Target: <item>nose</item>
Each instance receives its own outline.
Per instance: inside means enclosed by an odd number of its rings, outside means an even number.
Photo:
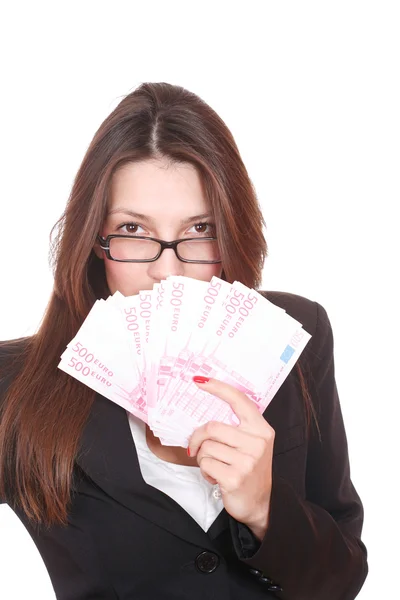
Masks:
[[[157,260],[147,264],[149,265],[148,270],[149,276],[158,281],[165,279],[169,275],[184,275],[184,267],[185,263],[179,260],[172,248],[165,248]]]

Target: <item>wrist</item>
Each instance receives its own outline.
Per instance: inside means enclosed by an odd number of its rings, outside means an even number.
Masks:
[[[250,522],[244,523],[252,532],[259,541],[263,539],[268,528],[269,518],[269,505],[267,510],[262,513],[258,518]]]

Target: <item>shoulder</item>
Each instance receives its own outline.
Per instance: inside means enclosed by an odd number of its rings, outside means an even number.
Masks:
[[[300,322],[307,331],[312,335],[316,328],[317,316],[317,303],[314,301],[303,296],[287,292],[275,291],[260,291],[259,293],[261,294],[268,300],[277,306],[284,309],[288,314]]]
[[[274,291],[259,291],[265,298],[277,306],[284,309],[289,315],[301,323],[304,329],[312,336],[303,353],[303,360],[306,359],[317,369],[322,361],[333,355],[333,336],[331,324],[326,309],[319,303],[306,297],[288,292]]]

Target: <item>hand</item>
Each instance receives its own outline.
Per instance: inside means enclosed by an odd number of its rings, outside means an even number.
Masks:
[[[203,477],[212,484],[219,484],[225,509],[233,518],[249,527],[261,539],[267,527],[272,484],[272,460],[275,431],[259,412],[254,402],[233,386],[215,379],[211,379],[206,383],[196,383],[203,390],[218,397],[228,403],[241,422],[237,427],[212,420],[195,430],[189,441],[188,452],[192,458],[196,456]]]

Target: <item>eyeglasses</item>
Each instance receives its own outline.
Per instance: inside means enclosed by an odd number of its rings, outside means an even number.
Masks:
[[[138,236],[126,236],[113,234],[106,237],[97,236],[100,246],[105,252],[107,258],[111,260],[122,262],[152,262],[157,260],[165,248],[172,248],[179,260],[189,263],[212,264],[222,262],[217,242],[217,238],[213,237],[193,238],[180,239],[169,242],[150,237]]]

